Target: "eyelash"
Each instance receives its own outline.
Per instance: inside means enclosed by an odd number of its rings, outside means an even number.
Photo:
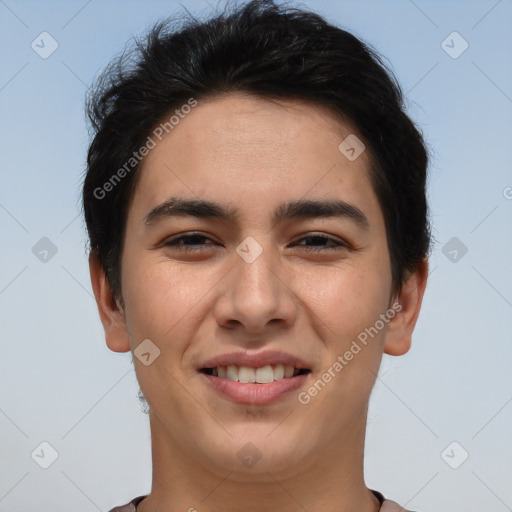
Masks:
[[[350,248],[349,244],[324,235],[314,233],[298,240],[299,242],[308,239],[317,239],[326,240],[335,244],[336,244],[336,247],[316,249],[307,246],[302,247],[308,247],[307,251],[316,252],[320,252],[328,250],[336,250]],[[167,246],[172,246],[184,251],[196,252],[201,250],[201,247],[192,247],[185,244],[178,243],[186,239],[197,238],[211,240],[204,235],[191,233],[193,234],[182,235],[170,240],[164,244]],[[206,245],[202,245],[203,248]]]

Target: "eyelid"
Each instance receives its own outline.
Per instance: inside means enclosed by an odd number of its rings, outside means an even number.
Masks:
[[[333,236],[323,232],[308,232],[308,233],[300,235],[300,237],[295,241],[298,242],[306,238],[324,238],[335,243],[348,247],[352,246],[345,239],[338,237]]]
[[[346,240],[323,232],[307,232],[300,235],[292,244],[296,244],[307,249],[309,251],[315,251],[319,252],[341,248],[353,249],[353,245]],[[184,239],[195,237],[203,238],[212,242],[219,243],[212,239],[210,234],[206,234],[202,232],[191,231],[179,233],[165,240],[162,244],[162,246],[171,246],[183,248],[186,250],[200,250],[191,248],[195,246],[192,244],[188,245],[184,243],[178,243]],[[322,238],[332,243],[337,244],[333,247],[327,247],[324,249],[315,249],[311,246],[298,243],[308,238]],[[201,247],[205,247],[212,246],[212,244],[197,244]]]
[[[215,242],[215,241],[210,234],[206,234],[202,232],[192,231],[191,232],[187,231],[173,235],[163,240],[162,244],[160,244],[164,246],[169,245],[181,245],[185,246],[185,244],[175,244],[170,242],[178,242],[184,239],[194,237],[204,238]]]

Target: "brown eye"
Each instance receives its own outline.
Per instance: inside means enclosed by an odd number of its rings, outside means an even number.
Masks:
[[[336,250],[342,248],[347,248],[350,246],[348,244],[342,241],[324,235],[318,234],[311,234],[299,240],[299,242],[306,241],[313,242],[313,245],[306,245],[298,243],[297,245],[301,245],[307,248],[308,251],[313,251]],[[331,244],[330,246],[327,244]]]
[[[200,242],[211,239],[203,235],[191,233],[193,234],[181,235],[170,240],[163,244],[167,247],[172,247],[187,251],[199,251],[203,247],[205,247],[212,244],[204,244]]]

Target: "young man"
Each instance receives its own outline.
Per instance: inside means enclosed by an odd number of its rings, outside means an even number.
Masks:
[[[95,133],[89,152],[82,200],[91,244],[90,263],[91,279],[108,347],[115,352],[132,351],[138,381],[149,406],[153,463],[153,485],[150,493],[112,510],[118,512],[224,511],[397,512],[405,509],[364,484],[363,455],[368,403],[384,353],[397,356],[408,352],[426,284],[430,236],[425,195],[427,155],[422,137],[403,110],[400,88],[374,52],[356,38],[312,13],[275,5],[270,1],[254,1],[204,23],[195,21],[174,30],[168,20],[155,27],[134,57],[109,66],[87,104]]]

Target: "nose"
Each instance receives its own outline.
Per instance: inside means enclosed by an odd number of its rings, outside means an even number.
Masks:
[[[297,313],[296,297],[289,284],[290,280],[285,269],[279,262],[279,257],[268,247],[253,261],[249,262],[236,253],[233,257],[234,266],[223,281],[221,291],[214,305],[213,314],[219,326],[230,330],[238,329],[241,337],[249,335],[268,335],[271,330],[280,330],[291,327],[295,321]]]

